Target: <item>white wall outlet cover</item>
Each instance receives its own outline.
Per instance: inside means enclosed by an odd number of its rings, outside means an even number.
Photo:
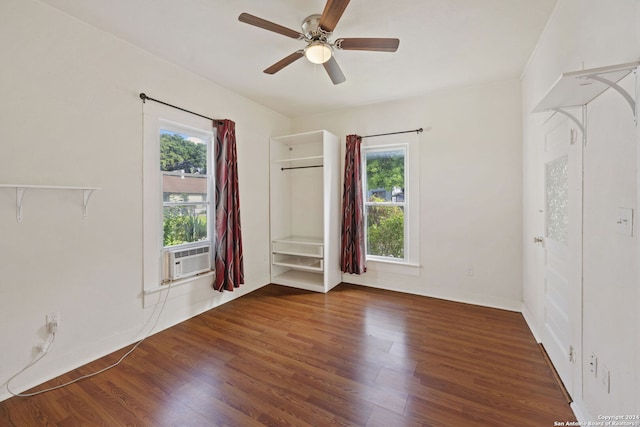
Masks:
[[[601,385],[606,392],[606,393],[610,393],[610,372],[608,368],[604,365],[601,366],[600,383]]]
[[[627,236],[633,236],[633,209],[629,208],[625,208],[619,207],[616,213],[616,233]]]

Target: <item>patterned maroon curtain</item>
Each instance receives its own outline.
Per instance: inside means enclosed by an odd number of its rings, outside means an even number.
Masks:
[[[243,254],[241,233],[239,192],[237,166],[235,124],[232,120],[216,121],[215,168],[215,185],[216,249],[215,254],[216,274],[214,289],[221,291],[226,290],[231,291],[244,283]]]
[[[344,180],[343,203],[342,238],[341,247],[341,270],[346,273],[359,274],[366,272],[366,256],[364,240],[364,225],[361,164],[361,137],[357,135],[348,135],[346,139],[345,173]]]

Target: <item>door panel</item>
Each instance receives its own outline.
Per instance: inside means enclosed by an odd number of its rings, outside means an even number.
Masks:
[[[577,131],[571,127],[569,120],[563,116],[557,115],[546,124],[544,130],[545,139],[542,166],[544,205],[544,267],[543,303],[544,309],[542,340],[546,350],[568,392],[573,395],[575,350],[580,348],[580,323],[579,316],[581,304],[582,176],[582,146],[577,137]]]

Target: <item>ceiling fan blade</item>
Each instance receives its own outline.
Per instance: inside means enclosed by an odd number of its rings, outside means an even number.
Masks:
[[[399,39],[395,38],[342,38],[336,40],[335,45],[338,48],[344,50],[356,50],[373,51],[394,52],[398,49],[399,43]]]
[[[333,32],[338,22],[345,10],[350,0],[327,0],[326,4],[320,19],[319,26],[325,31],[329,32]]]
[[[286,57],[264,70],[264,73],[269,74],[274,74],[304,56],[304,51],[300,50],[293,53]]]
[[[343,73],[333,55],[327,62],[323,63],[323,65],[334,85],[342,83],[346,81],[346,78]]]
[[[239,21],[245,23],[261,28],[281,34],[291,38],[298,39],[304,38],[304,36],[299,32],[285,27],[280,25],[246,13],[241,13],[238,18]]]

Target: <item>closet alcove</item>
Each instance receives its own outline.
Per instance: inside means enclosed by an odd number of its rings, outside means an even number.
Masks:
[[[270,138],[270,224],[271,246],[271,283],[320,292],[326,292],[342,281],[339,262],[341,217],[340,158],[340,149],[338,137],[324,130]]]

